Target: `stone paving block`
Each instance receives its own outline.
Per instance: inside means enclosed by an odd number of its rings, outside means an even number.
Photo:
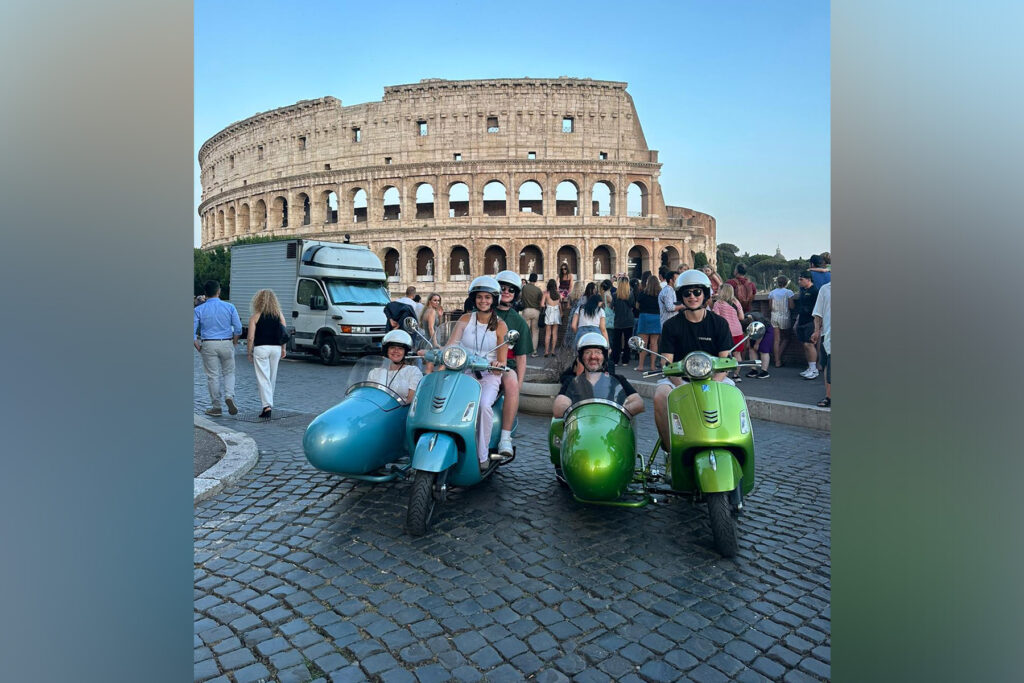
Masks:
[[[694,681],[701,683],[726,683],[731,679],[727,676],[704,662],[692,670],[687,675]]]
[[[217,662],[211,658],[195,663],[193,669],[194,681],[205,681],[220,675],[220,671]]]
[[[452,675],[454,680],[466,683],[474,683],[481,680],[484,676],[478,670],[470,666],[461,666],[452,670]]]
[[[255,683],[264,682],[269,678],[270,674],[266,667],[262,664],[256,663],[234,673],[236,683]]]
[[[382,683],[416,683],[416,678],[412,673],[402,669],[391,669],[381,674],[380,679]]]
[[[831,678],[831,670],[830,665],[812,657],[808,657],[800,661],[799,668],[817,677],[828,680]]]

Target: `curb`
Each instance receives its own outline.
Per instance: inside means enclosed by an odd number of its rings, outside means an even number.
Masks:
[[[246,434],[222,426],[194,413],[194,425],[219,437],[226,447],[226,453],[218,462],[194,479],[194,504],[212,497],[219,493],[227,486],[236,482],[258,462],[258,449],[254,440]]]
[[[778,400],[767,399],[745,396],[745,400],[750,412],[750,417],[758,419],[823,431],[831,432],[831,410],[815,406]],[[656,382],[630,382],[642,397],[653,399],[655,391]]]

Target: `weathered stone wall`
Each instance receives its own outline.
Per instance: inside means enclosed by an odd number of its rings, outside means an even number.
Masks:
[[[539,275],[554,278],[558,262],[567,261],[580,282],[597,276],[692,262],[692,254],[701,250],[714,257],[715,225],[712,216],[665,204],[658,181],[661,165],[656,151],[649,149],[625,83],[563,78],[454,81],[430,79],[414,84],[385,87],[383,100],[346,107],[334,97],[325,97],[258,114],[224,129],[205,143],[199,153],[202,188],[202,246],[225,245],[246,235],[304,236],[366,243],[399,272],[392,291],[411,283],[454,296],[466,290],[464,279],[492,270],[493,259],[526,275],[531,258]],[[627,196],[632,183],[641,198],[641,212],[627,213]],[[505,199],[499,193],[485,193],[483,187],[494,180],[504,185]],[[540,195],[519,192],[530,180],[540,186]]]

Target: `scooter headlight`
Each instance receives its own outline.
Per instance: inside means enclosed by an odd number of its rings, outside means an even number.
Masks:
[[[445,349],[442,355],[442,362],[446,368],[453,370],[460,370],[466,364],[468,357],[466,350],[458,346],[455,346]]]
[[[684,361],[684,369],[688,375],[695,379],[705,379],[711,375],[713,367],[713,363],[712,359],[708,354],[701,352],[695,352],[688,355]]]

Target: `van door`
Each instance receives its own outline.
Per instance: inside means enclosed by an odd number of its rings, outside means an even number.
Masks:
[[[307,278],[299,278],[296,287],[296,295],[294,309],[292,313],[292,323],[295,327],[295,346],[313,347],[316,332],[327,323],[327,300],[326,295],[319,281]]]

